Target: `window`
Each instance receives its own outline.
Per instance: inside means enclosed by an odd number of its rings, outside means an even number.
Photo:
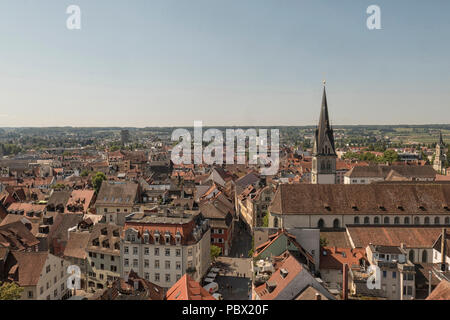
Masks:
[[[138,247],[133,247],[133,255],[137,255],[138,253]]]
[[[181,256],[181,249],[176,249],[176,255],[177,257]]]
[[[33,291],[28,291],[28,298],[33,298]]]
[[[436,225],[440,224],[440,218],[439,217],[435,217],[434,222],[434,224],[438,224]]]
[[[58,294],[58,290],[56,288],[54,291],[54,297],[56,298]]]
[[[430,218],[429,217],[425,217],[424,222],[424,224],[430,224]]]
[[[49,273],[51,271],[51,267],[49,264],[46,268],[46,273]]]
[[[393,271],[392,274],[392,278],[395,279],[396,279],[396,275],[397,275],[395,271]]]
[[[354,217],[354,224],[359,224],[359,217]]]
[[[339,228],[340,227],[340,223],[339,219],[334,219],[333,223],[333,227],[335,228]]]
[[[416,261],[415,260],[415,255],[413,250],[410,250],[409,253],[409,260],[412,262]]]
[[[181,269],[181,262],[177,261],[176,264],[176,269],[179,270]]]
[[[417,224],[415,225],[420,224],[420,220],[419,217],[414,217],[414,224]]]
[[[165,256],[170,256],[170,249],[165,249]]]
[[[409,217],[405,217],[404,220],[404,224],[409,224],[410,222],[410,221]]]
[[[428,259],[427,258],[427,252],[428,251],[424,250],[422,252],[422,262],[426,263]]]
[[[191,248],[189,249],[188,250],[188,256],[192,256],[192,248]]]
[[[389,217],[384,217],[384,224],[389,224],[390,222],[390,221]]]
[[[156,282],[159,282],[160,280],[160,274],[159,273],[155,273],[154,278]]]
[[[110,260],[112,261],[115,261],[114,255],[113,257],[112,255]]]
[[[129,259],[124,259],[124,266],[129,266]]]
[[[386,278],[387,276],[387,271],[383,271],[383,278]]]
[[[165,276],[165,280],[166,282],[170,282],[170,274],[166,274]]]
[[[133,267],[138,267],[138,259],[133,259]]]
[[[170,261],[165,261],[165,269],[170,269]]]
[[[159,269],[160,265],[159,260],[155,260],[155,261],[154,265],[156,269]]]
[[[144,261],[144,267],[148,268],[149,266],[149,261],[150,260],[146,259]]]
[[[110,267],[110,271],[115,272],[117,272],[117,266],[111,265]]]
[[[407,286],[407,295],[412,295],[412,286]]]
[[[399,224],[400,222],[400,218],[399,217],[395,217],[394,220],[394,224]]]
[[[149,273],[145,273],[144,276],[146,280],[150,280],[150,274]]]
[[[369,224],[370,222],[370,221],[369,217],[365,217],[364,220],[364,224]]]
[[[446,225],[450,224],[450,218],[448,217],[445,218],[445,223]]]
[[[50,284],[48,281],[46,284],[46,289],[49,289],[50,288]]]
[[[104,254],[100,254],[100,259],[104,259]]]
[[[55,276],[54,279],[54,284],[56,284],[57,280],[57,276]]]
[[[181,274],[177,274],[176,278],[177,280],[177,281],[181,278]]]
[[[149,255],[149,249],[150,248],[146,247],[144,249],[144,255]]]
[[[104,278],[104,275],[103,274],[99,274],[100,281],[101,280],[105,279]]]
[[[323,219],[319,219],[318,223],[317,224],[318,228],[319,228],[321,229],[325,227],[325,224]]]
[[[414,275],[412,273],[408,273],[408,277],[407,275],[408,280],[410,280],[410,281],[414,279]]]
[[[375,217],[374,220],[374,224],[379,224],[379,217]]]
[[[44,289],[43,287],[40,287],[40,293],[42,296]]]
[[[159,248],[155,248],[154,250],[154,254],[155,256],[159,256]]]
[[[101,264],[100,267],[101,270],[104,270],[104,264]]]

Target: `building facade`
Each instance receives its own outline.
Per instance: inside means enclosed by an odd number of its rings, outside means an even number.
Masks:
[[[160,214],[136,213],[126,221],[121,246],[121,250],[123,261],[123,276],[132,270],[141,277],[164,288],[169,288],[177,282],[187,272],[195,281],[200,281],[210,266],[210,242],[211,234],[208,222],[200,215],[193,215],[182,213],[166,213]]]

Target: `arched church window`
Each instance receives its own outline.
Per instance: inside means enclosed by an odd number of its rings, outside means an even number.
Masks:
[[[426,263],[427,261],[427,252],[428,251],[424,250],[422,252],[422,262]]]
[[[333,227],[335,228],[339,228],[340,227],[340,223],[339,219],[334,219],[333,223]]]
[[[414,262],[415,254],[414,256],[414,252],[412,249],[409,253],[409,260],[412,262]]]
[[[318,224],[317,223],[318,228],[322,229],[323,228],[325,227],[325,224],[323,219],[319,219]]]

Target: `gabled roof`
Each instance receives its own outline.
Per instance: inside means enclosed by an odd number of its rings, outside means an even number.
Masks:
[[[450,282],[446,280],[442,280],[426,299],[427,300],[450,300]]]
[[[90,237],[90,232],[71,232],[64,251],[64,256],[69,257],[81,259],[86,259],[87,255],[86,249],[88,245]]]
[[[255,258],[256,258],[263,252],[269,248],[272,244],[276,242],[276,240],[283,236],[286,236],[293,245],[297,247],[297,248],[310,262],[314,263],[314,259],[296,240],[295,236],[290,234],[285,230],[284,229],[280,229],[277,233],[270,235],[268,241],[255,248],[254,257]]]
[[[17,262],[13,267],[16,270],[18,278],[13,280],[17,281],[18,285],[22,287],[31,286],[37,285],[49,254],[48,252],[13,252],[11,253]]]
[[[168,291],[166,295],[166,300],[215,300],[213,296],[206,290],[197,282],[192,279],[188,274],[186,274],[178,280]]]
[[[320,269],[333,269],[342,270],[344,264],[348,265],[350,269],[359,269],[361,259],[367,260],[366,256],[366,252],[364,248],[354,248],[356,249],[348,248],[325,247],[320,249],[321,250],[320,263]]]
[[[279,294],[283,292],[290,283],[292,281],[301,273],[304,269],[300,262],[295,258],[291,255],[287,253],[283,259],[281,263],[279,268],[272,274],[270,278],[266,283],[259,286],[255,288],[255,292],[257,293],[261,300],[271,300],[276,299]],[[282,269],[288,272],[286,276],[282,276],[281,271]],[[266,286],[274,286],[274,289],[271,293]],[[298,293],[295,293],[296,296]]]
[[[270,208],[270,212],[276,214],[391,214],[419,214],[423,215],[428,213],[439,214],[450,214],[450,184],[425,184],[415,183],[407,184],[393,183],[389,184],[369,184],[363,185],[341,184],[328,185],[322,184],[283,184],[278,187]]]
[[[402,226],[360,226],[347,226],[347,232],[356,248],[366,248],[371,243],[378,245],[394,246],[398,247],[403,243],[408,248],[431,248],[434,242],[441,232],[441,227],[425,226],[410,226],[406,225]]]

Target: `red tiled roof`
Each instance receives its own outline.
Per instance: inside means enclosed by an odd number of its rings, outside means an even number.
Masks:
[[[366,259],[366,253],[364,248],[354,248],[356,249],[348,248],[325,247],[321,248],[320,269],[337,269],[342,270],[343,265],[347,264],[351,270],[352,269],[359,268],[360,264],[360,259]]]
[[[186,274],[178,280],[168,291],[166,295],[166,300],[215,300],[214,297],[197,282],[192,279],[188,274]]]

